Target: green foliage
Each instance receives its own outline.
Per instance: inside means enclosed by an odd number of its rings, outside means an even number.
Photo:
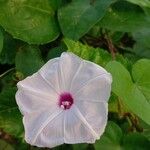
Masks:
[[[98,142],[96,142],[95,147],[96,150],[104,149],[107,150],[134,150],[132,149],[141,150],[148,150],[150,145],[150,142],[143,136],[137,133],[123,134],[122,130],[121,129],[118,125],[113,122],[109,122],[106,128],[106,130],[104,134]]]
[[[108,62],[112,60],[112,58],[110,54],[111,53],[109,53],[105,50],[101,48],[94,48],[87,45],[83,45],[82,43],[73,41],[68,39],[64,39],[64,41],[66,45],[69,52],[73,52],[74,53],[80,57],[87,60],[91,61],[104,67],[105,67]],[[120,61],[121,62],[125,65],[127,65],[127,63],[126,59],[123,58],[122,55],[118,54],[116,54],[116,60]]]
[[[150,31],[148,30],[146,30],[146,31],[134,33],[133,36],[134,38],[137,42],[134,47],[133,52],[139,57],[141,57],[150,58],[150,43],[149,45],[150,41]]]
[[[15,38],[20,39],[29,43],[36,44],[48,43],[49,42],[54,40],[58,37],[59,33],[58,27],[55,17],[54,19],[54,14],[55,14],[54,10],[51,6],[49,0],[42,0],[38,1],[38,3],[34,0],[27,1],[29,0],[24,1],[16,0],[11,1],[13,0],[3,1],[4,0],[0,1],[0,25],[7,31],[12,34]]]
[[[53,48],[48,52],[47,56],[47,60],[49,60],[53,58],[58,57],[62,54],[61,53],[65,51],[62,46],[57,47]]]
[[[16,55],[15,62],[17,71],[18,71],[24,74],[25,76],[30,75],[37,71],[44,63],[41,57],[40,50],[38,48],[30,46],[23,46],[23,47],[19,49]]]
[[[59,10],[58,15],[59,22],[63,33],[66,37],[76,40],[77,40],[90,30],[94,24],[95,25],[99,20],[101,20],[109,6],[114,2],[116,1],[114,0],[104,0],[106,1],[101,0],[95,1],[79,0],[75,0],[70,3],[70,4],[63,7]]]
[[[130,110],[136,114],[147,123],[150,125],[150,117],[149,119],[150,111],[150,103],[148,102],[150,97],[148,92],[150,89],[150,83],[149,78],[146,77],[149,75],[149,70],[146,69],[149,68],[150,61],[148,60],[140,60],[135,64],[134,65],[132,71],[132,78],[130,74],[124,66],[118,62],[114,61],[108,63],[106,67],[107,70],[112,74],[113,80],[112,87],[112,91],[119,97],[120,97],[125,104]],[[141,68],[141,66],[144,65],[144,68]],[[133,77],[134,81],[134,83],[132,80]],[[141,69],[139,70],[140,67]],[[144,94],[146,93],[147,95]],[[146,83],[145,81],[146,79]]]
[[[17,46],[16,47],[16,42],[9,34],[5,33],[4,36],[3,46],[2,50],[0,54],[0,63],[3,64],[14,64],[16,52]],[[11,49],[11,53],[10,51]]]
[[[1,30],[0,31],[0,55],[3,47],[3,34]]]
[[[139,5],[143,7],[149,7],[150,9],[150,1],[148,0],[141,0],[143,1],[139,0],[126,0],[128,1],[135,4]]]
[[[110,62],[111,58],[110,54],[106,51],[105,51],[102,49],[98,48],[96,49],[92,47],[87,46],[89,45],[84,45],[79,42],[75,42],[71,40],[67,39],[64,39],[64,41],[66,45],[69,52],[72,52],[84,59],[89,60],[100,65],[105,66],[108,62],[109,60]]]
[[[102,27],[115,31],[131,32],[135,32],[145,30],[149,30],[149,22],[148,18],[142,9],[143,8],[141,8],[137,6],[132,4],[125,1],[119,1],[113,5],[112,6],[106,13],[102,20],[98,23],[98,26]]]
[[[17,150],[38,150],[43,149],[31,146],[24,141],[24,129],[22,123],[22,117],[15,100],[16,86],[17,82],[34,73],[39,70],[42,65],[50,59],[60,56],[62,52],[67,51],[71,52],[85,59],[93,62],[105,68],[111,73],[113,78],[112,87],[112,93],[109,102],[109,112],[108,116],[109,120],[105,131],[101,138],[94,144],[66,144],[53,148],[55,150],[104,150],[148,150],[150,146],[150,58],[150,0],[37,0],[0,0],[0,139],[0,149]]]
[[[0,140],[0,144],[1,148],[0,146],[1,150],[14,150],[14,149],[11,145],[6,142],[2,140]]]
[[[73,145],[73,150],[77,150],[80,149],[84,150],[88,150],[88,146],[89,148],[88,144],[77,144]]]
[[[23,130],[22,122],[22,118],[19,110],[18,109],[15,99],[16,88],[14,88],[10,87],[10,88],[3,89],[0,95],[0,128],[1,128],[6,132],[17,137],[18,137],[22,136]]]
[[[138,87],[142,92],[146,98],[149,103],[150,103],[150,77],[149,79],[150,75],[150,70],[149,72],[150,66],[150,60],[146,59],[142,59],[140,60],[135,64],[133,66],[132,73],[133,79],[136,84]]]

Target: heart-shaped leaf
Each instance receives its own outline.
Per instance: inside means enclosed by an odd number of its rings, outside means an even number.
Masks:
[[[110,62],[106,65],[106,69],[111,73],[113,77],[112,90],[118,97],[120,97],[125,104],[131,111],[137,115],[147,123],[150,124],[150,116],[149,118],[150,113],[150,109],[149,96],[150,84],[148,76],[150,74],[149,61],[150,60],[139,60],[133,67],[132,73],[133,75],[134,82],[133,82],[130,74],[127,70],[121,63],[114,61]]]
[[[58,26],[56,20],[54,16],[55,13],[53,9],[49,0],[39,0],[38,2],[34,0],[14,0],[16,1],[9,0],[5,1],[0,1],[0,25],[7,31],[15,37],[15,38],[20,39],[29,43],[36,44],[40,44],[47,43],[54,40],[58,37],[59,33]]]
[[[90,30],[99,20],[101,20],[108,8],[115,0],[93,0],[75,0],[63,7],[58,11],[58,17],[61,28],[62,31],[65,36],[72,39],[77,40]]]

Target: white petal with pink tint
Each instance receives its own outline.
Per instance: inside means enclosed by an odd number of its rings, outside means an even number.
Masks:
[[[68,109],[68,114],[67,111],[64,119],[64,133],[65,143],[71,143],[69,144],[80,143],[94,143],[98,135],[93,130],[91,126],[86,122],[88,121],[85,121],[84,117],[80,112],[74,105],[73,108],[69,110]]]
[[[110,96],[112,79],[110,74],[103,68],[91,62],[82,59],[75,55],[67,52],[62,54],[59,58],[52,59],[45,64],[39,71],[31,76],[24,79],[17,84],[18,90],[16,94],[16,100],[20,110],[23,115],[23,122],[25,130],[25,139],[29,144],[40,147],[46,147],[50,148],[65,143],[71,144],[80,143],[94,143],[103,134],[105,127],[107,123],[108,107],[108,100]]]
[[[77,89],[74,94],[74,98],[76,99],[85,100],[85,101],[87,100],[93,102],[91,101],[95,102],[94,101],[100,102],[99,101],[103,102],[107,102],[110,96],[111,84],[111,78],[110,74],[106,73],[108,74],[104,73],[106,74],[102,74],[93,78],[92,78],[80,86],[81,87]]]

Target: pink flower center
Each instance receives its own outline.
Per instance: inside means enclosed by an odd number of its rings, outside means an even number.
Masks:
[[[65,92],[61,94],[59,98],[59,106],[65,110],[67,109],[71,109],[69,108],[71,107],[73,103],[73,99],[71,94],[67,92]]]

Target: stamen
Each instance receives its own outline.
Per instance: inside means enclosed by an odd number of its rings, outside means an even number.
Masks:
[[[72,107],[73,102],[73,98],[71,94],[67,92],[65,92],[61,94],[59,98],[59,105],[62,109],[67,110],[65,109],[70,109],[71,105]]]

